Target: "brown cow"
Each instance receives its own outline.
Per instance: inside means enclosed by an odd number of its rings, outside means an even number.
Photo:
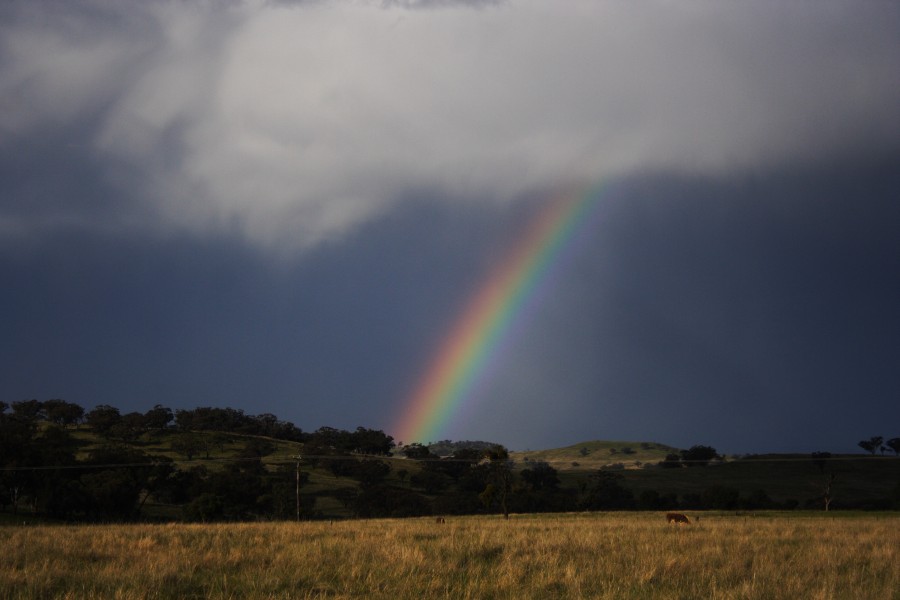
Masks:
[[[690,525],[690,521],[686,515],[678,513],[667,513],[666,516],[667,523],[671,523],[684,524]]]
[[[445,518],[441,517],[437,517],[435,521],[439,524],[444,524],[445,522]]]

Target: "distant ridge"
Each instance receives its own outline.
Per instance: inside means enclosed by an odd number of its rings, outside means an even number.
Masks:
[[[497,443],[484,441],[458,441],[442,440],[444,441],[432,442],[427,447],[431,453],[437,456],[451,456],[456,450],[470,449],[482,451],[490,449],[498,445]]]
[[[611,465],[620,465],[624,468],[639,468],[646,463],[656,463],[665,459],[668,454],[680,452],[678,448],[655,442],[594,440],[582,442],[561,448],[533,451],[510,452],[511,458],[520,463],[532,461],[545,461],[557,470],[582,470],[597,469]]]

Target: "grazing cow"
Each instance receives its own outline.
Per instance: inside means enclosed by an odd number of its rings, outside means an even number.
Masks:
[[[690,525],[690,521],[686,515],[678,513],[667,513],[666,516],[667,523],[671,523],[684,524]]]
[[[443,524],[446,522],[444,517],[437,517],[435,521],[439,524]]]

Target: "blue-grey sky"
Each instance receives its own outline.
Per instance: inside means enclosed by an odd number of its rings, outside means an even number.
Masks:
[[[518,450],[561,446],[591,439],[647,440],[685,447],[702,442],[727,452],[854,450],[859,439],[900,433],[900,3],[818,2],[412,1],[73,2],[5,2],[0,15],[0,400],[63,398],[89,407],[103,403],[143,412],[158,403],[172,407],[231,406],[253,414],[271,412],[309,431],[320,426],[391,428],[431,357],[472,294],[546,200],[561,190],[607,184],[609,190],[583,245],[562,265],[549,293],[462,419],[455,420],[442,437],[498,441]]]

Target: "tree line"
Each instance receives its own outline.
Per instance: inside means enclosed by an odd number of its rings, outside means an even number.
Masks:
[[[415,443],[400,447],[383,431],[359,427],[352,432],[325,426],[309,433],[271,414],[249,415],[238,409],[203,407],[181,411],[158,405],[145,412],[122,413],[114,406],[100,405],[87,412],[76,404],[57,399],[0,403],[0,509],[14,514],[23,512],[72,521],[126,521],[151,518],[199,521],[312,518],[323,516],[320,505],[339,503],[349,515],[371,517],[576,511],[581,510],[761,509],[797,508],[798,502],[774,502],[763,489],[746,493],[718,484],[680,495],[644,490],[635,495],[619,472],[603,469],[564,485],[558,471],[545,461],[527,461],[515,468],[506,447],[488,442],[441,442],[427,446]],[[697,469],[722,460],[714,447],[698,445],[667,456],[658,466],[664,469]],[[830,504],[833,475],[826,468],[827,452],[811,456],[822,477],[823,495],[816,503]],[[289,443],[296,455],[276,460],[272,455],[278,444]]]
[[[16,514],[22,511],[62,519],[92,521],[124,521],[144,518],[143,508],[148,503],[179,508],[173,516],[193,520],[238,520],[260,518],[286,518],[294,515],[296,503],[296,468],[294,464],[265,464],[263,458],[273,453],[278,440],[303,444],[304,453],[331,455],[333,460],[344,454],[389,455],[394,441],[384,433],[361,427],[352,432],[325,427],[309,434],[271,414],[249,415],[238,409],[207,407],[176,411],[158,404],[146,412],[121,413],[117,407],[101,404],[89,411],[74,403],[55,399],[0,403],[0,509]],[[140,447],[164,440],[166,446],[189,462],[185,468],[167,455],[145,453]],[[210,453],[230,447],[232,456],[221,465],[192,464],[193,458],[210,458]],[[100,443],[87,443],[78,430],[93,433]]]
[[[900,455],[900,437],[890,438],[886,442],[882,436],[874,436],[868,439],[858,442],[858,446],[874,456],[879,450],[882,456],[889,450],[893,451],[896,456]]]

